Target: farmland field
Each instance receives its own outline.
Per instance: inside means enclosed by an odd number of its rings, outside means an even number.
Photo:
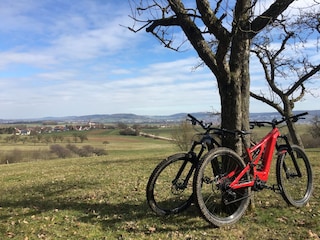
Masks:
[[[108,155],[87,157],[77,157],[62,159],[40,160],[0,165],[0,192],[0,239],[259,239],[319,239],[320,233],[320,227],[318,223],[320,218],[319,193],[320,189],[318,185],[320,174],[319,152],[315,149],[306,151],[313,166],[315,189],[311,199],[307,206],[300,209],[287,206],[279,194],[266,190],[255,194],[255,208],[247,211],[237,224],[228,227],[214,228],[201,218],[196,208],[192,206],[185,212],[174,216],[160,217],[151,212],[147,205],[145,194],[146,183],[151,172],[159,161],[169,155],[179,151],[171,142],[135,136],[119,136],[115,130],[96,130],[88,134],[88,140],[83,143],[76,143],[77,147],[88,144],[107,150]],[[11,144],[3,142],[0,146],[0,151],[7,151],[19,148],[22,152],[33,149],[49,149],[49,144],[36,144],[26,143]],[[270,178],[270,184],[275,183],[274,173]],[[168,130],[164,130],[164,135],[169,136]],[[161,135],[161,131],[157,130],[156,134]]]

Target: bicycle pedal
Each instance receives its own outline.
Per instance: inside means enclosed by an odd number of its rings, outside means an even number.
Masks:
[[[211,184],[212,183],[212,179],[208,177],[204,176],[202,179],[203,182],[207,184]]]
[[[275,192],[276,193],[281,193],[281,190],[278,185],[274,184],[271,186],[266,186],[266,188],[271,190]]]

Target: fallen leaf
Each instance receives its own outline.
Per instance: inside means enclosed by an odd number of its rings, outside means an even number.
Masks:
[[[314,239],[320,239],[318,235],[315,233],[313,233],[310,229],[309,232],[308,232],[310,237]]]

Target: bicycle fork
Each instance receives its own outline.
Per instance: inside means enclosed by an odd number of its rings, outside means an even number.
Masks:
[[[182,184],[179,181],[180,178],[183,172],[186,167],[186,166],[189,161],[186,159],[183,163],[174,179],[172,182],[172,184],[175,188],[175,190],[183,190],[188,187],[187,186],[189,180],[192,175],[193,172],[195,168],[195,164],[193,162],[191,167],[188,173],[186,177],[183,181]]]
[[[176,191],[177,190],[182,190],[186,189],[189,181],[194,171],[198,166],[198,164],[199,160],[203,153],[206,148],[204,144],[201,144],[201,142],[194,142],[190,150],[186,155],[186,157],[184,161],[172,182],[172,187],[174,187]],[[183,179],[183,183],[179,182],[179,180],[186,167],[188,163],[189,161],[192,165],[188,172],[185,179]],[[198,154],[195,153],[194,150],[197,145],[198,145],[200,144],[202,145],[200,150]]]
[[[278,147],[276,148],[280,149],[280,153],[281,151],[281,147],[285,147],[286,151],[284,154],[289,154],[294,166],[295,170],[296,170],[296,174],[290,172],[285,161],[283,161],[283,168],[286,174],[286,178],[288,179],[292,177],[297,177],[301,178],[302,176],[302,175],[301,171],[297,162],[297,159],[294,153],[287,137],[285,136],[278,136],[283,139],[285,139],[284,140],[286,144]]]

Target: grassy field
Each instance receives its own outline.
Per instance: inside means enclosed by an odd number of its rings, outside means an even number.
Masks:
[[[146,183],[151,172],[158,162],[165,157],[178,151],[171,143],[140,137],[131,137],[119,136],[111,132],[101,131],[89,136],[88,143],[107,148],[109,155],[96,157],[61,159],[0,165],[0,192],[0,239],[141,239],[281,239],[319,239],[320,233],[319,223],[320,218],[319,193],[320,163],[318,159],[320,152],[308,151],[308,155],[312,163],[314,174],[315,189],[311,200],[307,206],[299,209],[287,206],[279,194],[266,190],[255,194],[255,209],[247,211],[246,215],[236,224],[231,226],[217,229],[210,226],[200,217],[196,208],[192,206],[185,212],[175,216],[163,217],[157,216],[150,211],[146,203],[145,192]],[[270,182],[275,184],[275,178],[272,174]],[[108,140],[109,144],[104,146],[103,142]]]

